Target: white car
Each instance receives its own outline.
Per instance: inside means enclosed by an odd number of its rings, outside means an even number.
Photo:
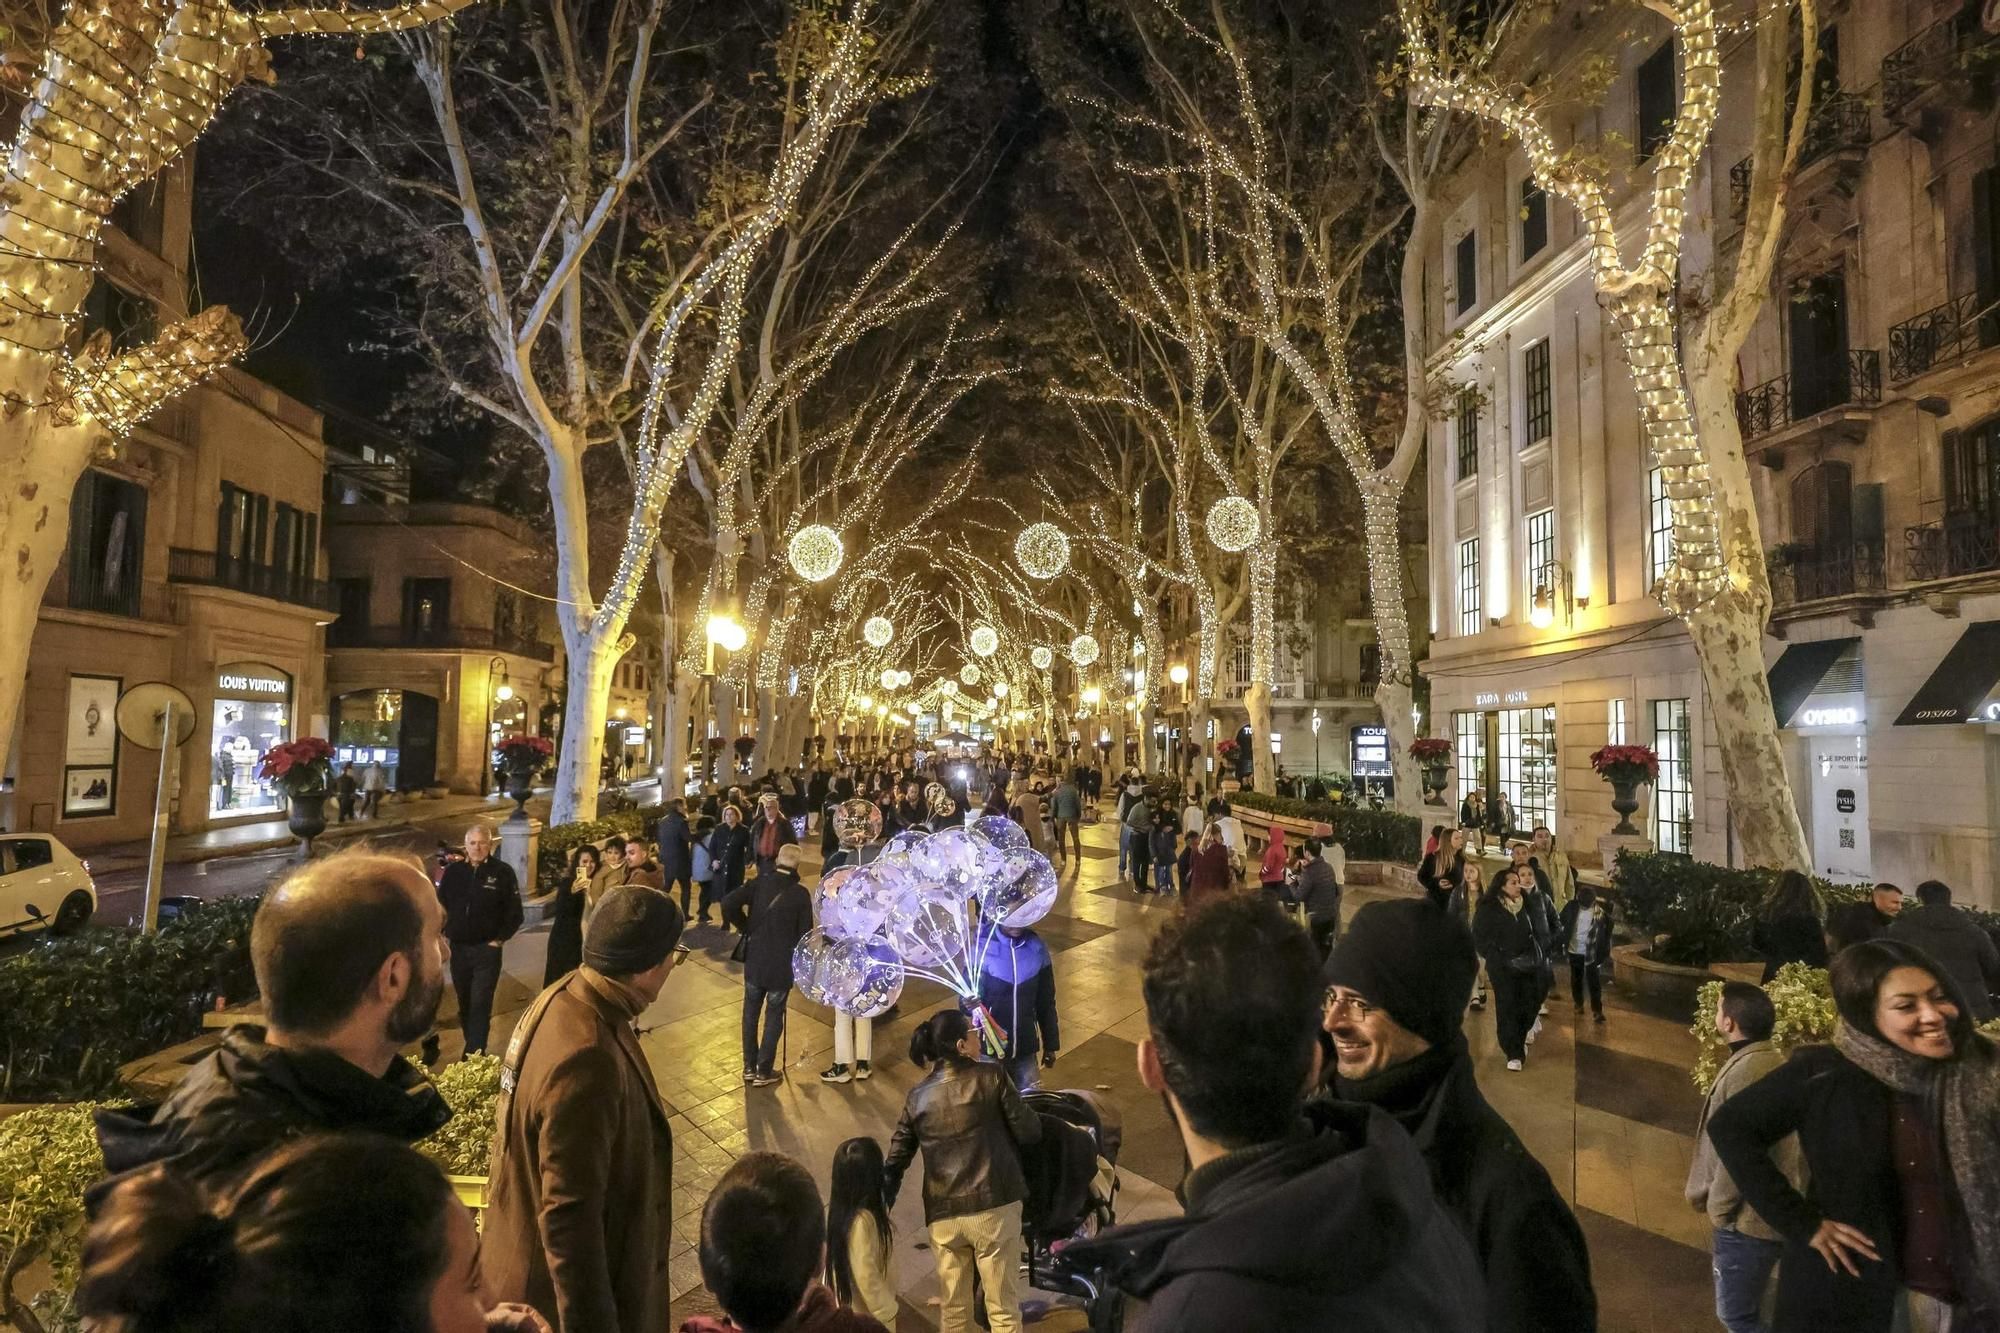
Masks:
[[[82,928],[95,914],[98,895],[87,864],[52,836],[36,833],[0,834],[0,938],[45,928],[63,935]]]

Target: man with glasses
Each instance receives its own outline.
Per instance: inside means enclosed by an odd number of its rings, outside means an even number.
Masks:
[[[1322,1025],[1332,1064],[1331,1094],[1340,1101],[1368,1103],[1390,1114],[1409,1132],[1429,1170],[1436,1196],[1472,1239],[1486,1282],[1486,1326],[1490,1333],[1589,1333],[1597,1325],[1587,1250],[1578,1223],[1541,1166],[1479,1091],[1461,1027],[1478,964],[1469,930],[1426,899],[1374,903],[1356,913],[1328,959]]]

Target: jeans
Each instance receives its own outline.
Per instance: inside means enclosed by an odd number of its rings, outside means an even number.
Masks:
[[[745,1069],[765,1073],[772,1072],[784,1025],[789,988],[768,990],[745,984],[742,1023],[742,1042]],[[761,1042],[758,1035],[760,1007],[763,1012],[763,1030]]]
[[[1173,890],[1174,863],[1170,861],[1154,862],[1154,875],[1156,892],[1162,895],[1172,894]]]
[[[1583,955],[1569,954],[1569,963],[1572,1003],[1581,1011],[1587,986],[1592,1012],[1599,1015],[1603,1014],[1601,969],[1598,964],[1588,961]]]
[[[1715,1229],[1712,1234],[1716,1317],[1730,1333],[1766,1333],[1760,1313],[1763,1296],[1784,1249],[1782,1241],[1756,1238],[1732,1229]]]
[[[1065,832],[1067,833],[1076,858],[1081,860],[1080,833],[1080,820],[1056,818],[1054,822],[1055,834],[1054,841],[1057,860],[1064,859],[1063,845]]]
[[[1039,1084],[1039,1054],[1013,1058],[1006,1061],[1006,1065],[1017,1091],[1024,1094],[1035,1090]]]
[[[1128,857],[1131,853],[1133,838],[1133,829],[1121,822],[1119,831],[1118,875],[1121,879],[1127,877]]]
[[[467,943],[462,945],[454,944],[450,958],[452,980],[458,1004],[466,1054],[484,1053],[487,1047],[494,996],[501,970],[502,947],[494,944]]]
[[[973,1323],[973,1293],[975,1272],[984,1293],[990,1333],[1021,1333],[1022,1203],[1017,1201],[998,1208],[936,1220],[927,1229],[938,1269],[941,1290],[939,1333],[970,1333]]]

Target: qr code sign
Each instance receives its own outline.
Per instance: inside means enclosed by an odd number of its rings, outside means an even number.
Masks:
[[[1856,847],[1855,830],[1848,828],[1841,828],[1839,832],[1839,846],[1843,849],[1852,849]]]

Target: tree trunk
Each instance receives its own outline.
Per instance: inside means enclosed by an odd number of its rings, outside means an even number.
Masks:
[[[565,716],[549,822],[551,826],[596,819],[611,678],[620,655],[617,638],[587,631],[565,635],[568,655]]]
[[[1271,689],[1263,680],[1255,680],[1250,686],[1243,697],[1251,731],[1252,788],[1268,794],[1275,793],[1275,759],[1270,750],[1269,738],[1271,734]]]
[[[8,576],[0,581],[0,770],[6,766],[21,707],[31,646],[43,597],[67,544],[71,493],[92,455],[93,432],[80,427],[55,427],[46,414],[30,410],[0,424],[0,475],[7,479],[0,491],[0,546]],[[45,385],[27,396],[31,401],[46,392]],[[22,386],[6,384],[3,393],[14,393]],[[43,364],[39,358],[22,358],[28,364]]]
[[[1416,764],[1409,754],[1416,733],[1411,713],[1413,701],[1413,662],[1405,594],[1399,518],[1402,483],[1380,473],[1362,484],[1371,616],[1376,630],[1380,678],[1374,695],[1388,733],[1394,777],[1396,810],[1411,814],[1421,813],[1423,798]]]
[[[1250,594],[1252,617],[1252,686],[1243,697],[1252,732],[1252,766],[1254,790],[1275,794],[1276,757],[1271,753],[1272,719],[1271,699],[1275,668],[1276,630],[1276,553],[1271,514],[1267,503],[1260,537],[1250,552]]]

